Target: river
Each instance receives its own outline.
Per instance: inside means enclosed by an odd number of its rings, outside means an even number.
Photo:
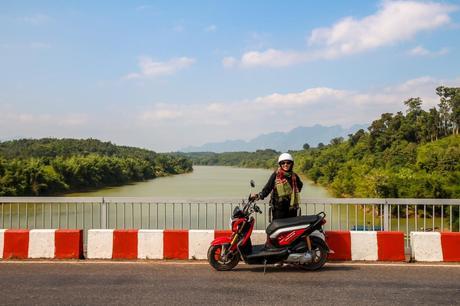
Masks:
[[[242,198],[248,195],[249,191],[249,183],[252,178],[256,183],[255,192],[259,192],[263,188],[272,172],[272,170],[262,169],[227,167],[223,166],[194,166],[193,172],[185,174],[157,178],[148,181],[135,183],[116,187],[109,187],[100,189],[95,191],[75,193],[68,194],[67,196],[78,197],[82,196],[89,197],[140,197],[183,198]],[[325,198],[331,196],[326,189],[318,185],[313,184],[305,178],[302,178],[304,185],[301,194],[301,198]]]

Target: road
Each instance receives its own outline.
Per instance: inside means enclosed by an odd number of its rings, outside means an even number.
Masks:
[[[137,305],[160,304],[164,305],[195,304],[281,305],[294,304],[343,305],[460,305],[460,265],[446,266],[442,265],[428,266],[413,264],[390,265],[348,264],[327,264],[320,272],[308,272],[290,268],[281,268],[269,267],[265,275],[261,266],[240,265],[232,272],[218,272],[213,270],[205,263],[184,263],[164,262],[59,262],[55,263],[43,262],[0,262],[0,305],[53,305],[57,304],[76,305],[97,305],[112,304]]]

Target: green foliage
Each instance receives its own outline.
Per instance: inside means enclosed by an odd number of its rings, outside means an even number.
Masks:
[[[300,151],[295,154],[298,169],[314,181],[331,189],[337,197],[402,197],[425,198],[460,198],[460,137],[458,133],[459,121],[456,112],[460,113],[460,88],[438,87],[436,91],[440,98],[439,110],[435,108],[425,111],[421,108],[422,102],[421,98],[411,98],[404,102],[407,107],[406,115],[399,111],[396,115],[386,113],[372,123],[366,132],[362,130],[350,135],[346,141],[336,138],[327,146]]]
[[[258,150],[255,152],[234,152],[216,153],[208,152],[186,153],[182,153],[180,154],[192,160],[195,165],[211,165],[234,166],[248,168],[268,168],[268,169],[276,167],[277,163],[277,159],[280,153],[270,149],[263,150]]]
[[[45,195],[57,194],[79,190],[124,184],[133,181],[140,181],[166,175],[188,172],[192,170],[191,161],[183,157],[170,154],[159,154],[149,150],[115,145],[93,139],[82,140],[70,139],[42,139],[38,140],[25,139],[0,143],[0,196]]]

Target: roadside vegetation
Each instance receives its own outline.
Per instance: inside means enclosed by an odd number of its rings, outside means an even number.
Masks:
[[[35,140],[29,139],[0,142],[0,196],[30,196],[51,195],[117,185],[146,180],[157,177],[193,171],[191,161],[181,156],[169,154],[162,154],[139,148],[115,145],[109,142],[104,142],[94,139],[79,140],[75,139],[56,139],[47,138]]]

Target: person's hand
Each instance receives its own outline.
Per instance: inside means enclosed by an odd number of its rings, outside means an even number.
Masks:
[[[253,201],[258,200],[259,198],[259,194],[255,193],[254,193],[250,195],[250,200]]]

